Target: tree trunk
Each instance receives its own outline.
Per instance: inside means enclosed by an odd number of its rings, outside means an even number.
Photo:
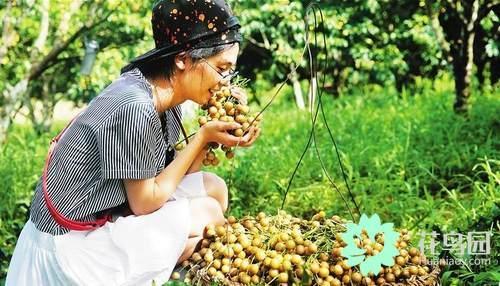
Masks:
[[[454,108],[455,112],[460,113],[466,113],[469,108],[469,100],[471,93],[471,85],[473,62],[474,58],[473,49],[475,34],[475,26],[478,15],[479,7],[479,1],[475,0],[472,5],[470,13],[470,18],[467,23],[464,40],[465,40],[462,47],[462,59],[458,58],[454,60],[455,81],[456,97]]]
[[[299,80],[298,82],[297,74],[294,69],[293,66],[291,70],[290,80],[292,81],[294,94],[297,107],[301,110],[306,108],[305,107],[302,91],[300,84]]]
[[[312,77],[309,91],[308,96],[308,102],[310,109],[311,113],[312,112],[314,111],[315,101],[317,93],[317,79],[316,77]]]
[[[3,93],[4,103],[0,110],[0,142],[4,142],[7,137],[7,132],[9,128],[14,116],[17,112],[17,105],[22,99],[25,95],[28,85],[28,79],[23,79],[14,86],[12,87],[8,87]]]

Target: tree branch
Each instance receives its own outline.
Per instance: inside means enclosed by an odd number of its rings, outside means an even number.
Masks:
[[[107,20],[114,10],[110,10],[105,17],[94,23],[89,26],[83,26],[77,31],[69,38],[65,41],[61,42],[55,44],[53,48],[40,62],[36,64],[32,67],[28,76],[28,80],[31,80],[40,76],[40,75],[46,68],[45,66],[49,64],[49,63],[57,58],[61,52],[65,50],[68,46],[84,33],[91,30],[95,28]]]
[[[479,0],[474,0],[472,4],[471,10],[471,14],[470,19],[467,23],[467,24],[466,28],[469,33],[472,33],[474,29],[476,22],[478,19],[479,4]]]
[[[439,11],[436,12],[432,7],[432,3],[428,0],[426,2],[426,9],[427,15],[429,18],[431,22],[431,27],[442,50],[444,54],[444,56],[447,60],[449,62],[451,61],[450,52],[450,46],[446,39],[444,35],[443,30],[439,22],[439,18],[438,17]]]
[[[1,62],[6,54],[8,49],[10,45],[10,39],[12,35],[11,22],[11,14],[10,12],[12,8],[12,1],[8,1],[5,12],[5,16],[2,22],[2,35],[1,39],[2,39],[0,46],[0,62]]]
[[[49,0],[43,0],[40,7],[41,15],[42,19],[41,20],[40,31],[38,37],[35,41],[34,45],[35,53],[32,53],[32,57],[35,57],[42,52],[42,50],[45,45],[47,39],[49,27],[49,13],[50,5]]]
[[[263,31],[262,30],[261,28],[260,30],[261,35],[263,38],[264,44],[266,49],[269,50],[271,49],[270,43],[267,37]]]
[[[257,41],[251,37],[247,37],[249,38],[245,38],[248,39],[249,42],[256,46],[260,48],[266,49],[267,51],[267,47],[265,46],[266,45]]]

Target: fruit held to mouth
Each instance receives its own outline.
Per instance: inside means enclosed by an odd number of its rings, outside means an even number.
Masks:
[[[218,90],[212,91],[212,95],[207,104],[202,106],[201,109],[206,111],[206,114],[198,118],[198,122],[200,127],[211,121],[236,122],[241,124],[243,127],[230,131],[230,134],[238,137],[242,137],[249,131],[251,126],[258,127],[262,118],[261,114],[250,115],[250,106],[240,103],[238,99],[231,94],[231,88],[228,86],[223,86]],[[219,148],[225,153],[225,157],[229,159],[234,158],[234,148],[230,148],[226,146],[214,146],[209,143],[207,155],[203,161],[204,166],[216,166],[219,162],[214,152],[214,151]]]

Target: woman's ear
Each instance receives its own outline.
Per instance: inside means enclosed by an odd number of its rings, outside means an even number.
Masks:
[[[184,52],[182,52],[175,56],[175,57],[174,61],[177,68],[178,69],[183,71],[187,68],[188,64],[188,58],[186,53]]]

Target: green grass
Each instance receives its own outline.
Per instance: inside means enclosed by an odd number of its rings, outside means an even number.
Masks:
[[[323,99],[327,121],[337,143],[349,184],[362,213],[378,213],[385,222],[394,222],[397,227],[412,229],[414,233],[436,229],[444,232],[488,229],[494,218],[498,218],[500,171],[500,122],[497,114],[500,109],[499,91],[488,91],[473,95],[470,115],[465,118],[451,112],[454,96],[450,85],[438,82],[435,89],[426,87],[417,94],[397,93],[389,88],[365,87],[334,100],[327,95]],[[240,216],[260,212],[275,213],[280,206],[289,179],[307,141],[311,125],[309,112],[297,110],[289,99],[293,98],[290,90],[285,90],[264,115],[262,136],[252,148],[237,150],[235,159],[211,170],[225,178],[230,185],[231,199],[230,214]],[[36,137],[28,126],[16,126],[9,136],[9,140],[0,151],[0,202],[0,262],[0,281],[4,274],[18,234],[26,218],[27,209],[37,180],[41,173],[50,135]],[[296,216],[309,217],[318,210],[324,210],[330,215],[336,214],[349,218],[347,206],[333,189],[321,167],[314,149],[309,148],[293,182],[285,206],[286,210]],[[328,172],[344,196],[348,196],[333,146],[324,123],[318,121],[316,145]],[[492,279],[487,273],[500,270],[492,267],[485,269],[472,269],[472,278],[482,282]],[[446,283],[458,283],[468,273],[461,269],[451,269]],[[263,94],[261,99],[265,103],[271,94]],[[499,247],[497,239],[492,246],[497,253]],[[65,124],[58,124],[56,130]]]
[[[466,222],[471,223],[491,207],[498,192],[498,182],[490,181],[499,171],[499,134],[494,132],[500,125],[495,113],[500,109],[500,101],[493,95],[484,95],[474,101],[470,116],[466,119],[451,112],[453,97],[452,91],[435,92],[431,91],[418,96],[398,95],[388,90],[376,90],[372,92],[343,97],[334,101],[330,98],[323,98],[327,121],[337,143],[350,185],[362,212],[370,213],[377,212],[386,220],[392,221],[401,226],[428,229],[438,225],[444,230],[452,229]],[[273,212],[280,206],[283,191],[307,141],[310,128],[310,113],[296,110],[291,104],[281,103],[272,107],[264,116],[263,133],[256,145],[249,150],[239,149],[232,167],[227,162],[216,171],[232,179],[232,213],[239,215],[265,210]],[[310,215],[320,208],[336,214],[348,215],[346,205],[332,188],[322,170],[314,148],[310,148],[294,180],[284,208],[297,215]],[[317,132],[317,147],[328,172],[342,192],[347,195],[334,148],[323,122],[319,122]],[[484,204],[483,199],[494,199]]]

